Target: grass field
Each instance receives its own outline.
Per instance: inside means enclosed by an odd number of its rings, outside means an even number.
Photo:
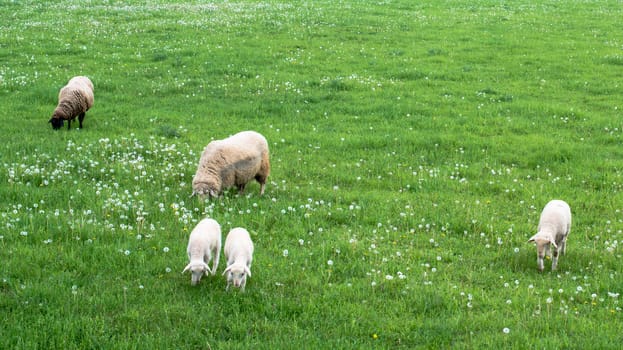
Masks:
[[[12,1],[0,0],[0,138],[0,349],[251,349],[537,348],[618,349],[623,342],[622,263],[623,222],[623,40],[619,32],[623,9],[619,0],[331,1]],[[259,184],[252,182],[243,196],[228,190],[221,199],[203,202],[189,194],[200,153],[209,140],[223,138],[242,130],[257,130],[270,141],[272,170],[265,196],[259,196]],[[228,291],[221,271],[192,288],[189,274],[182,275],[189,231],[205,216],[218,220],[225,234],[238,225],[250,230],[256,250],[246,292]],[[536,232],[540,209],[554,197],[568,201],[574,214],[566,255],[560,258],[558,271],[537,272],[535,247],[526,240]],[[48,121],[56,105],[59,89],[74,75],[88,75],[95,84],[95,104],[86,116],[83,129],[53,131]]]

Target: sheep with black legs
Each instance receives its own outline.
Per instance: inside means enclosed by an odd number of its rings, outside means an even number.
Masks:
[[[82,128],[86,112],[93,106],[94,100],[94,88],[93,84],[89,78],[85,76],[76,76],[69,80],[68,84],[61,88],[59,93],[58,104],[49,122],[55,130],[63,127],[64,120],[68,120],[68,130],[70,129],[71,121],[78,117],[79,123],[79,127]]]
[[[225,139],[212,141],[205,147],[200,158],[197,170],[192,182],[193,195],[217,197],[227,188],[237,186],[242,194],[247,183],[255,178],[260,184],[260,196],[264,193],[266,181],[270,173],[270,164],[268,143],[264,136],[254,131],[243,131]]]
[[[209,273],[215,275],[219,262],[221,246],[221,228],[217,221],[207,218],[200,221],[193,230],[190,235],[187,250],[189,262],[182,272],[191,271],[191,285],[197,285],[205,273],[206,277]],[[212,269],[209,268],[208,263],[212,260]]]
[[[550,255],[550,249],[553,249],[552,264],[552,271],[557,270],[558,257],[560,253],[566,254],[566,242],[571,226],[571,211],[569,205],[565,202],[561,200],[551,200],[544,208],[541,214],[539,224],[537,228],[538,232],[530,238],[528,242],[535,242],[537,249],[537,262],[539,271],[543,271],[544,267],[543,259],[546,255]]]

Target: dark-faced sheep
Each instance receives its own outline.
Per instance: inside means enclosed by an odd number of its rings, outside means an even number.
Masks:
[[[269,150],[267,140],[260,134],[254,131],[244,131],[222,140],[216,140],[209,143],[203,151],[199,161],[198,168],[192,182],[193,195],[218,197],[225,188],[236,186],[242,194],[247,183],[255,178],[260,184],[260,196],[264,193],[266,180],[270,172]]]
[[[92,107],[94,102],[93,85],[90,79],[84,76],[76,76],[69,80],[68,84],[62,88],[59,93],[59,99],[58,104],[49,121],[54,129],[58,129],[63,126],[64,120],[68,120],[68,130],[70,129],[71,121],[78,117],[79,123],[79,127],[82,128],[86,112]]]

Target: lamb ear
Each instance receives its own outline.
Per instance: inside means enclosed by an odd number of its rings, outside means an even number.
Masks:
[[[189,270],[191,266],[190,262],[184,269],[182,272],[182,274]]]
[[[527,243],[534,242],[538,234],[533,235],[527,242],[529,242]]]
[[[244,266],[246,267],[244,268],[246,273],[247,273],[248,277],[251,277],[251,272],[248,266]]]
[[[231,266],[233,265],[231,265],[227,267],[222,274],[222,275],[226,275],[231,269]]]

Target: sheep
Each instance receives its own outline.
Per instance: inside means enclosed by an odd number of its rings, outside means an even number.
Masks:
[[[199,283],[203,274],[208,275],[208,272],[215,276],[219,261],[221,246],[221,228],[217,221],[207,218],[200,221],[192,231],[189,237],[187,251],[189,262],[182,272],[183,273],[190,270],[192,275],[191,282],[193,286]],[[209,268],[208,264],[212,258],[213,262],[212,269]]]
[[[254,246],[249,234],[248,231],[243,228],[238,227],[231,230],[228,234],[225,241],[224,251],[227,262],[227,267],[222,274],[227,276],[227,285],[226,290],[229,290],[230,285],[233,284],[235,288],[240,288],[244,293],[246,282],[246,278],[251,276],[251,272],[250,270],[253,256]]]
[[[528,242],[536,242],[537,252],[537,262],[539,271],[544,271],[543,260],[545,255],[551,255],[550,250],[550,245],[553,245],[552,271],[557,270],[558,257],[560,253],[566,254],[566,242],[571,226],[571,211],[569,205],[565,202],[561,200],[551,200],[544,208],[541,214],[538,227],[538,232],[529,239]]]
[[[219,196],[223,190],[237,185],[239,193],[243,193],[247,183],[255,178],[260,184],[260,195],[264,194],[266,180],[270,173],[269,149],[267,141],[264,136],[254,131],[243,131],[222,140],[215,140],[210,142],[203,151],[199,161],[198,167],[192,182],[193,195],[198,195],[203,198],[207,195],[211,198]]]
[[[69,80],[68,84],[59,91],[58,104],[49,122],[52,124],[53,129],[59,129],[63,126],[64,120],[68,120],[68,131],[72,122],[78,115],[79,127],[82,128],[86,112],[93,106],[94,100],[94,87],[90,79],[85,76],[76,76]]]

